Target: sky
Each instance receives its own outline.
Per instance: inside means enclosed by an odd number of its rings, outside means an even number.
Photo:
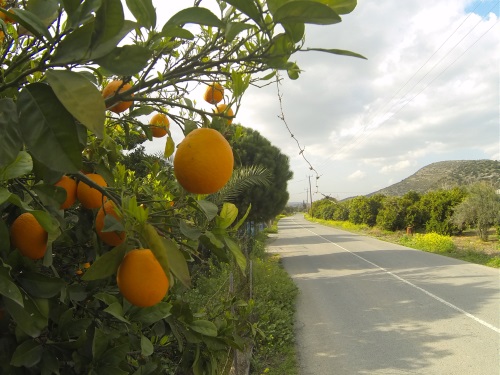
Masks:
[[[300,52],[292,57],[303,71],[299,79],[292,82],[285,74],[279,88],[281,107],[276,83],[263,88],[251,87],[245,94],[235,122],[258,131],[290,158],[290,165],[294,175],[287,185],[291,203],[309,200],[309,180],[313,201],[328,196],[339,199],[371,193],[407,178],[428,164],[449,160],[500,159],[500,90],[499,86],[500,52],[499,0],[412,0],[398,1],[391,0],[367,1],[360,0],[352,13],[343,16],[340,24],[325,26],[307,25],[305,47],[335,48],[351,50],[366,56],[367,60],[316,52]],[[153,0],[159,14],[159,26],[176,12],[161,0]],[[154,140],[145,144],[147,152],[163,151],[163,140]],[[283,113],[286,125],[279,117]],[[291,137],[286,124],[295,138]]]

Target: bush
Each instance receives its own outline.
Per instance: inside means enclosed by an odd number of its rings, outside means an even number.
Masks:
[[[423,250],[431,252],[440,253],[445,253],[454,251],[456,247],[451,237],[434,233],[428,233],[426,234],[416,234],[413,236],[405,236],[401,239],[400,243],[406,246]]]
[[[294,339],[294,328],[293,324],[296,298],[298,290],[288,274],[281,266],[277,255],[266,259],[255,259],[253,270],[254,289],[253,298],[254,307],[253,312],[258,323],[257,327],[261,335],[256,336],[251,374],[262,374],[267,368],[268,374],[291,374],[290,364],[283,363],[284,354],[293,347]]]

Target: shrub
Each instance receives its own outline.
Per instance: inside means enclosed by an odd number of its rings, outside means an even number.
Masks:
[[[451,237],[434,233],[429,233],[425,234],[416,234],[413,236],[404,236],[400,241],[403,245],[427,251],[431,252],[440,253],[453,252],[456,248],[456,247]]]

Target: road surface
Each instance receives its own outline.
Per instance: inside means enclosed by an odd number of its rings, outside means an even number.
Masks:
[[[463,375],[500,375],[499,349],[500,345],[500,270],[494,269],[408,248],[359,235],[308,222],[299,215],[280,219],[278,234],[269,242],[268,251],[282,255],[283,265],[300,289],[297,305],[296,327],[297,347],[299,355],[300,375],[389,374]]]

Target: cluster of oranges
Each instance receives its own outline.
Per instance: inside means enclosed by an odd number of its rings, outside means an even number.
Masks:
[[[157,113],[150,119],[149,127],[154,138],[163,138],[167,133],[170,125],[168,117],[162,113]],[[102,95],[105,100],[114,97],[114,96],[132,89],[132,85],[129,83],[125,83],[121,80],[112,80],[103,88]],[[130,108],[133,102],[131,101],[119,101],[106,108],[115,113],[121,113]],[[135,96],[131,93],[131,97]]]
[[[169,281],[162,267],[150,249],[134,249],[125,255],[118,269],[117,276],[117,285],[123,296],[132,304],[143,307],[152,306],[160,302],[167,293],[169,286]],[[121,219],[114,202],[106,199],[101,192],[82,181],[78,182],[67,176],[63,176],[55,185],[62,188],[66,191],[66,200],[61,204],[60,209],[69,209],[78,200],[82,206],[88,209],[94,209],[99,208],[95,220],[95,228],[98,236],[106,245],[117,246],[125,242],[125,232],[109,231],[103,231],[104,227],[105,215],[112,215],[117,221]],[[43,258],[47,250],[48,240],[48,234],[32,213],[26,212],[16,218],[10,228],[10,237],[12,245],[23,255],[30,259],[37,260]],[[93,173],[85,175],[99,186],[106,187],[107,185],[101,175]],[[85,263],[82,268],[89,268],[91,263]],[[83,274],[83,270],[77,269],[77,275]]]
[[[229,180],[232,174],[234,163],[234,159],[232,149],[229,143],[219,131],[209,128],[199,128],[190,132],[178,146],[177,150],[174,157],[174,171],[176,178],[182,187],[191,193],[200,194],[211,194],[220,190]],[[215,112],[222,114],[227,117],[227,125],[231,124],[234,113],[230,107],[224,103],[220,103],[224,98],[224,88],[218,83],[213,83],[206,88],[203,98],[207,102],[216,106]]]
[[[197,194],[213,194],[224,186],[232,175],[234,160],[231,146],[221,133],[212,128],[199,128],[190,132],[179,145],[174,157],[174,173],[181,186],[189,192]],[[126,253],[119,266],[116,279],[118,287],[123,296],[132,304],[143,307],[155,305],[163,299],[169,289],[169,280],[162,267],[150,249],[134,249]],[[121,216],[114,202],[108,199],[98,190],[82,181],[77,181],[65,175],[55,185],[66,190],[66,198],[59,208],[65,210],[70,208],[78,201],[85,209],[98,209],[95,219],[95,230],[101,241],[110,246],[119,246],[126,240],[126,233],[122,231],[103,231],[107,214],[117,221],[121,221]],[[47,250],[48,234],[32,213],[26,212],[15,219],[10,228],[11,244],[25,256],[34,260],[43,258]],[[220,84],[215,83],[208,86],[204,95],[204,100],[211,104],[216,105],[215,112],[227,118],[227,124],[231,124],[234,114],[230,107],[221,102],[224,97],[224,89]],[[168,133],[169,121],[165,114],[157,113],[150,120],[150,129],[154,137],[163,137]],[[133,86],[120,80],[113,80],[102,91],[103,98],[108,100],[119,93],[129,91]],[[119,114],[131,107],[133,101],[118,101],[106,109]],[[106,188],[107,184],[102,176],[96,173],[90,173],[85,176],[99,186]]]

